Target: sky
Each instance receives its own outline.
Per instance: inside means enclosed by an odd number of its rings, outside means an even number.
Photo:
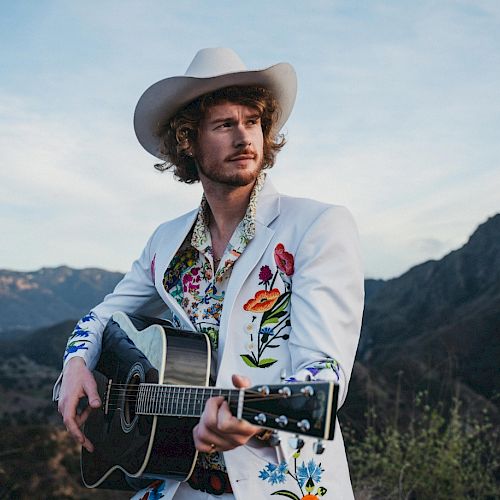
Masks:
[[[0,268],[25,271],[62,265],[127,271],[156,226],[199,205],[201,186],[184,185],[154,170],[155,158],[143,150],[135,138],[132,123],[133,111],[142,91],[160,79],[183,74],[200,47],[232,47],[250,69],[260,69],[285,60],[295,66],[299,84],[296,105],[284,129],[288,141],[270,175],[280,192],[347,206],[357,221],[367,277],[386,279],[399,276],[413,266],[431,259],[438,259],[463,245],[478,225],[500,210],[500,4],[497,0],[385,1],[307,1],[282,0],[245,2],[226,1],[86,1],[77,2],[30,0],[14,2],[0,0]]]

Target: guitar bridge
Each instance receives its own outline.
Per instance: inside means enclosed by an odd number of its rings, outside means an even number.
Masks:
[[[104,403],[103,407],[104,411],[104,414],[107,415],[109,411],[109,403],[111,391],[112,379],[108,380],[107,388],[104,394]]]

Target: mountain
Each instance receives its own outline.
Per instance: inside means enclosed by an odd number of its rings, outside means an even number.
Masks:
[[[0,270],[0,332],[12,329],[27,329],[32,330],[39,327],[49,326],[67,319],[76,319],[84,315],[92,307],[101,301],[105,295],[111,291],[123,275],[119,273],[94,268],[78,270],[63,266],[55,268],[45,268],[32,272],[21,272],[5,270]]]
[[[369,405],[375,405],[387,414],[396,407],[403,412],[408,411],[417,392],[427,391],[430,402],[448,398],[458,391],[470,404],[471,409],[487,408],[498,413],[499,394],[498,381],[498,361],[500,354],[500,213],[481,224],[463,247],[450,253],[438,261],[429,261],[414,267],[400,277],[389,280],[366,280],[366,301],[360,345],[347,403],[343,412],[350,420],[359,421]],[[17,359],[21,356],[40,366],[47,366],[54,370],[59,370],[64,343],[74,321],[111,291],[122,275],[97,269],[76,270],[64,267],[29,273],[0,271],[0,349],[5,358]]]
[[[450,253],[438,261],[429,261],[414,267],[400,277],[376,284],[366,302],[358,358],[348,400],[356,405],[376,403],[386,412],[395,405],[409,405],[419,391],[426,391],[431,402],[446,399],[458,393],[470,403],[470,410],[479,412],[485,408],[497,415],[500,392],[498,381],[498,361],[500,357],[500,213],[480,225],[463,247]]]

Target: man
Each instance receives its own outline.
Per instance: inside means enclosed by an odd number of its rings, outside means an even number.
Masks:
[[[168,78],[153,85],[143,94],[136,108],[134,125],[137,137],[146,150],[165,161],[158,169],[174,168],[174,174],[186,183],[201,181],[204,195],[199,209],[161,225],[150,238],[141,256],[111,294],[79,322],[67,346],[63,372],[54,391],[66,426],[75,439],[91,452],[94,447],[79,429],[92,410],[101,404],[91,372],[99,357],[102,332],[111,314],[117,310],[164,315],[167,307],[179,327],[208,333],[216,357],[214,379],[218,387],[246,387],[252,384],[279,383],[285,372],[291,380],[328,379],[339,383],[339,404],[343,404],[358,342],[363,303],[363,284],[357,234],[350,214],[345,208],[279,195],[266,176],[285,140],[278,134],[292,110],[296,93],[296,79],[294,69],[285,62],[260,71],[248,71],[234,51],[218,48],[199,51],[184,76]],[[213,498],[213,494],[229,498],[266,498],[273,494],[309,500],[323,496],[327,498],[353,498],[342,437],[337,423],[334,441],[326,443],[323,455],[314,455],[309,438],[301,450],[292,448],[287,434],[281,434],[280,443],[270,446],[260,428],[235,418],[222,398],[210,398],[192,436],[200,457],[189,484],[160,480],[135,498]],[[90,404],[79,416],[75,410],[79,399],[87,394]],[[275,312],[275,321],[265,319]]]

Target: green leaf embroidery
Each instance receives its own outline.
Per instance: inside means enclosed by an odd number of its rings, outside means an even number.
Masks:
[[[288,490],[279,490],[272,493],[270,494],[273,495],[277,495],[284,496],[290,498],[294,500],[300,500],[300,497],[294,493]]]
[[[259,361],[258,366],[259,367],[263,368],[268,367],[272,365],[277,362],[277,359],[270,358],[266,358]],[[240,355],[243,356],[245,355]],[[254,364],[253,366],[255,366]]]
[[[250,356],[245,354],[241,354],[240,356],[241,356],[243,360],[248,366],[253,367],[257,367],[261,365],[259,364],[258,366]]]
[[[270,317],[272,318],[268,318],[262,321],[261,326],[261,328],[268,325],[273,324],[275,324],[279,322],[279,318],[275,317]]]

